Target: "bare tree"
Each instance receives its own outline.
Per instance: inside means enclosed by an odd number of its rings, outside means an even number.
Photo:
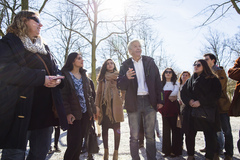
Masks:
[[[240,0],[225,0],[224,2],[220,3],[220,2],[217,4],[212,4],[209,6],[203,9],[199,14],[209,13],[210,11],[210,14],[208,18],[203,22],[201,26],[205,26],[218,20],[224,17],[227,12],[231,9],[234,8],[236,12],[240,15],[240,9],[238,5],[240,4]]]
[[[228,44],[229,47],[233,52],[236,57],[239,57],[240,55],[240,30],[239,32],[235,34],[235,35],[230,41],[229,46]]]
[[[229,39],[225,37],[224,33],[221,33],[215,30],[216,31],[209,29],[209,31],[207,35],[205,35],[205,38],[206,42],[203,46],[203,50],[202,48],[201,51],[203,54],[207,53],[211,53],[215,55],[217,59],[217,65],[222,67],[225,68],[228,66],[229,62],[231,62],[232,58],[232,51],[229,47]]]

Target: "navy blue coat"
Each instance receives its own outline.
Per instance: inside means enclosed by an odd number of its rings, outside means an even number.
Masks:
[[[9,33],[0,40],[0,125],[2,129],[0,131],[0,148],[9,148],[26,149],[27,133],[31,116],[32,107],[34,91],[34,87],[39,87],[44,85],[46,72],[44,69],[34,69],[27,67],[28,65],[25,59],[26,50],[23,45],[20,39],[14,34]],[[51,89],[51,92],[55,103],[61,126],[64,130],[68,128],[68,126],[61,97],[60,91],[58,87]],[[53,68],[52,75],[56,74],[57,70],[56,66],[53,60],[51,60],[52,68]]]
[[[153,58],[146,56],[142,56],[143,65],[144,69],[147,87],[148,87],[150,102],[154,109],[157,111],[157,104],[164,104],[164,94],[161,80],[158,68],[155,63]],[[129,68],[133,68],[134,72],[135,70],[134,65],[132,59],[133,58],[130,58],[123,62],[121,67],[120,68],[120,72],[117,81],[118,88],[121,90],[126,90],[125,101],[125,109],[129,112],[133,112],[137,111],[137,94],[138,84],[136,75],[135,74],[134,79],[129,80],[126,75],[126,71],[127,72]]]

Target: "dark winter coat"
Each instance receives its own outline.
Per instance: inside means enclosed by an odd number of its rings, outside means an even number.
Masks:
[[[37,117],[32,117],[32,108],[34,97],[36,87],[40,87],[44,85],[46,72],[44,67],[34,68],[30,68],[32,61],[27,61],[26,57],[27,51],[24,47],[20,39],[13,34],[9,33],[1,39],[0,44],[0,124],[1,128],[0,135],[0,148],[11,148],[26,149],[27,133],[29,126],[30,119],[37,119]],[[60,119],[60,124],[64,130],[68,128],[68,126],[61,98],[59,88],[53,88],[55,89],[50,89],[55,103],[58,115]],[[57,69],[55,65],[51,59],[52,71],[53,75],[57,73]],[[49,125],[53,124],[53,122],[49,122]]]
[[[164,104],[164,94],[162,86],[162,84],[160,76],[159,71],[155,63],[153,58],[146,56],[142,56],[143,65],[145,74],[146,82],[148,89],[150,102],[154,109],[157,111],[157,104]],[[125,98],[125,109],[129,112],[136,112],[137,110],[137,94],[138,84],[136,75],[135,74],[134,79],[129,80],[126,75],[126,71],[127,72],[129,68],[133,68],[134,72],[135,70],[134,65],[132,59],[133,58],[130,58],[123,62],[121,68],[120,66],[120,71],[119,76],[117,80],[117,85],[120,90],[124,90],[126,91]]]
[[[234,66],[228,70],[228,76],[232,79],[237,81],[233,98],[229,111],[229,115],[232,116],[240,116],[240,56],[235,62]]]
[[[73,80],[69,72],[70,71],[63,71],[63,75],[65,76],[64,82],[64,86],[62,90],[61,91],[63,99],[64,107],[65,107],[66,115],[71,114],[77,119],[75,120],[81,120],[82,116],[82,112],[79,100],[77,96],[76,91]],[[95,95],[95,91],[93,82],[86,76],[86,70],[81,70],[81,74],[83,82],[83,86],[85,101],[86,99],[87,112],[90,118],[91,117],[94,115],[92,114],[96,114],[96,106],[94,105]]]
[[[192,108],[189,104],[189,102],[192,98],[195,101],[199,100],[200,104],[200,107],[202,107],[206,108],[207,115],[211,115],[216,117],[214,122],[211,122],[217,124],[216,129],[219,129],[219,116],[217,102],[221,95],[221,84],[218,78],[217,77],[211,78],[206,78],[204,74],[203,73],[199,76],[196,75],[198,74],[194,74],[191,78],[187,80],[183,87],[181,91],[181,98],[183,102],[186,106],[183,111],[183,129],[186,134],[189,131],[190,127],[190,122],[194,119],[194,123],[198,125],[194,125],[196,130],[203,130],[204,126],[210,123],[211,123],[206,120],[199,119],[197,118],[193,118],[191,114],[193,109]]]

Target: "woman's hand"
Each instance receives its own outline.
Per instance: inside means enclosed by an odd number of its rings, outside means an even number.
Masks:
[[[172,102],[176,100],[177,100],[177,96],[169,96],[169,100]]]
[[[72,114],[68,114],[67,117],[68,124],[73,124],[73,123],[75,119],[75,118]]]
[[[49,88],[53,88],[60,84],[61,83],[61,79],[56,79],[57,76],[45,76],[45,81],[44,86]]]
[[[191,107],[194,101],[192,98],[189,102],[189,104]]]
[[[181,105],[183,104],[182,100],[179,99],[178,101],[180,106]]]
[[[200,106],[200,102],[199,101],[195,101],[191,104],[193,105],[191,106],[196,108]]]

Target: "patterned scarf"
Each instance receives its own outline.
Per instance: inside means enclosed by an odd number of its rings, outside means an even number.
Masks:
[[[46,55],[47,53],[47,52],[44,45],[42,38],[39,36],[35,39],[35,43],[34,44],[28,36],[23,36],[25,37],[20,37],[21,40],[26,50],[27,50],[33,53],[38,53]]]

